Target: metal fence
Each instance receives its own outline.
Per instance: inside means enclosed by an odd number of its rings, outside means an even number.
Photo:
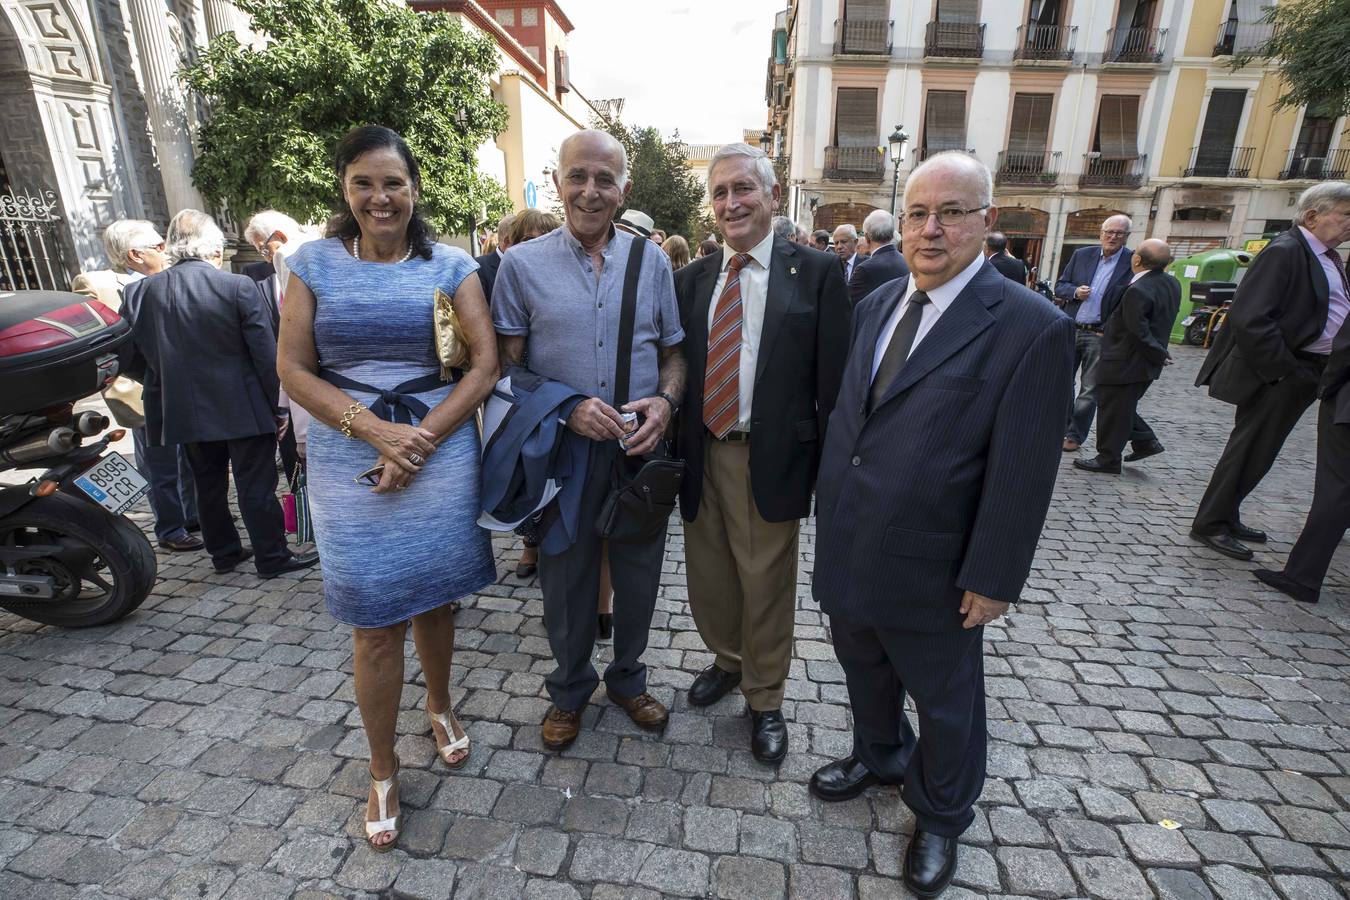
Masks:
[[[62,220],[58,212],[59,202],[54,192],[49,190],[33,194],[15,188],[11,194],[0,194],[0,291],[39,289],[44,290],[67,290],[71,275],[64,258],[60,229]]]

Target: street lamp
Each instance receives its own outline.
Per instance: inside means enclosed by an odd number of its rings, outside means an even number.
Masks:
[[[898,125],[888,138],[889,155],[893,165],[893,187],[891,205],[891,212],[894,217],[896,212],[899,170],[905,159],[909,136],[903,129],[903,125]]]
[[[766,156],[770,156],[772,147],[772,135],[767,131],[762,131],[760,139],[760,148]]]

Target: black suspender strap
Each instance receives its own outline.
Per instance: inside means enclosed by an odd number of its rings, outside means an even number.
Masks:
[[[624,282],[617,350],[613,408],[619,410],[629,401],[629,389],[633,336],[637,302],[637,287],[644,254],[648,240],[634,235],[631,242]]]

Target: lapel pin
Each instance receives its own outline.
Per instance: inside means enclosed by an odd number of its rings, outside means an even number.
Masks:
[[[797,270],[795,267],[791,267],[789,271],[789,275],[793,275],[797,274]]]

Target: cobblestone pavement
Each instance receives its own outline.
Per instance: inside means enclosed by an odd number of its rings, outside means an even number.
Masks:
[[[360,838],[366,750],[353,697],[349,635],[323,613],[318,575],[264,583],[247,574],[216,576],[203,556],[160,558],[163,581],[141,612],[110,628],[60,632],[0,614],[0,897],[266,898],[335,896],[591,898],[678,896],[843,898],[904,896],[897,874],[912,819],[891,788],[834,806],[810,799],[805,784],[815,767],[850,750],[850,712],[825,623],[808,594],[813,539],[805,534],[795,656],[785,704],[793,750],[777,773],[751,759],[742,700],[733,696],[706,710],[690,710],[682,692],[709,661],[686,608],[679,529],[671,536],[648,659],[653,692],[673,708],[663,739],[640,733],[599,693],[586,711],[581,739],[561,756],[542,752],[537,727],[547,705],[541,678],[551,667],[537,584],[506,574],[459,615],[454,696],[475,743],[467,771],[453,776],[435,764],[419,688],[406,691],[399,738],[405,825],[399,850],[374,856]],[[988,634],[989,779],[950,894],[1315,900],[1343,896],[1350,885],[1350,553],[1341,551],[1320,606],[1303,608],[1263,588],[1239,565],[1192,545],[1185,537],[1194,504],[1226,436],[1231,410],[1189,387],[1201,355],[1188,349],[1143,404],[1169,451],[1117,478],[1082,475],[1065,461],[1025,602]],[[1248,521],[1273,533],[1257,564],[1279,564],[1300,527],[1310,498],[1314,434],[1311,415],[1296,430],[1277,469],[1247,505]],[[516,546],[498,541],[500,571],[512,572]]]

